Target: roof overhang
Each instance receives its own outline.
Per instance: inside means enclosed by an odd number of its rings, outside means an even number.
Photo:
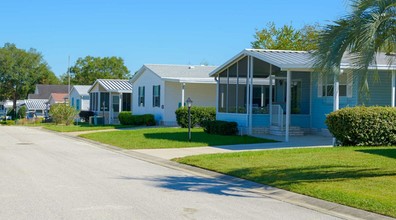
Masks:
[[[192,78],[182,77],[178,78],[172,77],[164,77],[163,80],[167,82],[187,83],[204,84],[216,84],[216,83],[215,79],[211,77],[201,78]]]

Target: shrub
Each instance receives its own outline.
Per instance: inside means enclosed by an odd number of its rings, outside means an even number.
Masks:
[[[131,120],[132,112],[128,111],[123,111],[119,113],[118,118],[121,124],[124,125],[131,125]]]
[[[85,122],[89,122],[89,117],[94,116],[94,112],[92,111],[85,111],[83,110],[79,112],[79,117],[84,119]]]
[[[339,145],[348,146],[375,146],[396,145],[396,109],[389,107],[366,107],[358,106],[360,107],[344,108],[332,113],[328,114],[325,121],[329,130],[337,140]]]
[[[145,114],[144,116],[143,114],[144,120],[144,124],[145,122],[146,126],[152,126],[156,125],[156,121],[155,120],[154,115],[150,114]]]
[[[121,124],[124,125],[144,125],[151,126],[156,124],[155,122],[154,115],[150,114],[138,115],[132,115],[132,113],[130,112],[121,112],[118,117]]]
[[[26,118],[26,114],[27,110],[26,106],[21,106],[17,112],[20,119]]]
[[[77,114],[77,111],[72,107],[68,105],[62,104],[53,104],[55,105],[51,105],[51,108],[49,113],[52,118],[53,122],[56,124],[63,124],[68,125],[72,124]]]
[[[235,122],[231,122],[216,120],[212,121],[208,120],[204,121],[203,121],[201,125],[204,129],[204,132],[211,134],[226,135],[236,135],[238,132],[237,123]]]
[[[191,108],[191,127],[195,127],[197,125],[202,126],[202,122],[207,120],[212,121],[216,119],[216,111],[215,107],[202,107],[194,106],[192,107]],[[176,118],[178,125],[184,128],[188,127],[188,108],[186,107],[182,107],[178,109],[177,109],[175,113],[176,114]]]
[[[0,121],[0,124],[9,126],[10,125],[14,125],[15,123],[15,121],[13,120],[7,120],[5,121]]]

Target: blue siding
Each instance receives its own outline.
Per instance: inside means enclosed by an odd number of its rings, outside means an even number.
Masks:
[[[311,121],[312,119],[311,128],[328,128],[325,124],[326,115],[333,111],[333,96],[329,97],[318,97],[318,79],[319,73],[312,73],[312,116]],[[356,106],[357,105],[358,83],[355,76],[354,78],[352,88],[352,97],[348,98],[349,97],[340,97],[340,108]]]
[[[216,117],[217,120],[221,120],[233,122],[237,122],[239,127],[247,127],[248,122],[247,119],[248,118],[246,114],[223,113],[217,112]]]
[[[310,128],[310,120],[311,116],[309,115],[299,115],[295,114],[297,115],[291,115],[290,121],[290,125],[293,126],[297,126],[303,128]]]
[[[366,98],[364,94],[359,94],[359,104],[362,105],[370,106],[374,105],[383,106],[390,106],[391,104],[391,74],[387,72],[381,72],[377,73],[371,72],[370,73],[368,77],[369,92],[369,96],[367,97]]]
[[[269,127],[269,117],[271,117],[267,114],[253,114],[252,123],[252,127]]]

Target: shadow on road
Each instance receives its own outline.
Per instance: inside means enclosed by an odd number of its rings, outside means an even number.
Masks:
[[[119,179],[132,180],[141,180],[153,182],[155,186],[167,189],[179,191],[199,192],[211,194],[227,196],[246,197],[260,197],[259,195],[252,193],[248,192],[242,188],[244,188],[242,184],[234,183],[228,183],[219,181],[209,178],[189,176],[166,176],[147,178],[140,178],[120,176]]]

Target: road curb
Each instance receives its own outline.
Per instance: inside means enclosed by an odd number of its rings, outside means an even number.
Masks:
[[[215,178],[225,183],[233,184],[238,183],[240,187],[247,191],[259,194],[263,196],[286,202],[298,206],[340,218],[345,219],[358,220],[356,219],[377,220],[396,220],[394,218],[343,205],[318,199],[269,186],[253,182],[239,178],[196,167],[178,163],[173,161],[167,160],[132,150],[126,150],[121,148],[87,139],[76,136],[73,136],[66,133],[61,133],[43,129],[42,130],[57,134],[61,136],[89,143],[95,146],[115,152],[144,161],[154,164],[173,169],[204,177]]]

